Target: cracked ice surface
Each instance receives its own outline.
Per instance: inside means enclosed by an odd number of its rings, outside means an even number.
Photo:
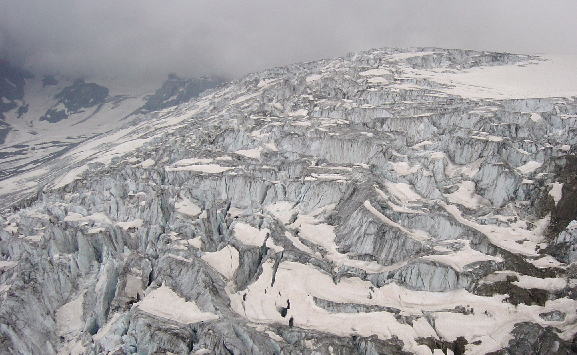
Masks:
[[[430,48],[405,50],[383,49],[263,71],[210,91],[193,101],[151,113],[148,119],[82,143],[56,161],[1,186],[7,208],[1,216],[0,307],[2,345],[12,353],[103,352],[242,353],[438,353],[443,348],[477,355],[509,348],[569,351],[576,332],[577,260],[574,181],[577,105],[569,82],[537,89],[531,84],[549,69],[557,76],[556,62],[532,56]],[[14,189],[21,180],[43,182],[42,192]],[[528,85],[514,90],[499,78],[503,72]]]

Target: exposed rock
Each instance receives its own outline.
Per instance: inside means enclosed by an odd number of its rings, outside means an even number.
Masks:
[[[82,80],[76,80],[72,85],[64,88],[54,96],[57,101],[56,105],[48,110],[43,117],[40,118],[41,121],[45,120],[51,123],[54,123],[67,118],[72,113],[76,113],[84,109],[102,105],[107,97],[109,92],[107,88],[94,83],[87,83]]]
[[[146,102],[142,108],[147,111],[157,111],[169,107],[175,106],[189,101],[194,98],[198,97],[203,91],[216,87],[225,81],[221,79],[204,77],[196,79],[187,79],[181,78],[174,74],[171,74],[161,87],[152,95],[148,97]]]
[[[509,343],[508,347],[493,354],[510,354],[514,355],[519,354],[537,354],[541,355],[552,354],[575,354],[577,351],[576,343],[561,340],[552,327],[548,327],[544,328],[537,324],[525,322],[516,325],[512,333],[514,337]]]
[[[539,316],[545,320],[550,321],[564,321],[566,315],[562,312],[555,310],[553,311],[544,313],[540,313]]]

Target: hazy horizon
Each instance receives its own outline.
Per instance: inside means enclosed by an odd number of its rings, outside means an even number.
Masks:
[[[287,2],[260,0],[247,2],[199,0],[193,2],[182,0],[161,3],[150,0],[116,2],[109,0],[95,2],[84,0],[5,0],[0,10],[0,57],[37,72],[77,76],[99,76],[158,79],[172,73],[184,76],[217,75],[233,78],[262,69],[298,62],[344,55],[349,52],[382,47],[434,47],[476,49],[531,54],[541,53],[577,54],[577,22],[572,18],[577,11],[577,2],[568,0],[550,2],[531,0],[486,1],[479,4],[454,0],[366,1],[355,3],[340,0],[296,1]]]

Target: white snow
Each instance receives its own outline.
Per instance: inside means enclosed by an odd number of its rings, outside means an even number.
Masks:
[[[430,239],[430,237],[425,231],[419,230],[410,230],[399,224],[393,221],[384,215],[375,208],[372,205],[368,199],[363,204],[366,209],[370,212],[382,222],[401,231],[408,236],[413,239],[417,241],[424,241]]]
[[[310,255],[315,255],[315,252],[309,248],[309,247],[304,244],[296,237],[290,232],[289,231],[285,231],[285,235],[293,244],[296,248]]]
[[[261,229],[256,228],[246,223],[242,222],[238,222],[234,224],[233,229],[235,238],[244,244],[259,247],[263,245],[270,231],[267,228]]]
[[[312,125],[313,124],[309,121],[296,121],[291,123],[292,126],[308,127]]]
[[[277,201],[276,203],[270,204],[265,207],[265,210],[272,214],[275,218],[279,219],[282,223],[287,224],[289,223],[290,219],[295,213],[294,208],[293,210],[294,203],[287,201]]]
[[[1,262],[0,260],[0,270],[4,271],[5,270],[10,269],[17,265],[17,262],[13,261],[6,261],[2,260]]]
[[[528,259],[527,261],[539,268],[561,267],[562,267],[563,264],[553,257],[549,255],[546,255],[541,258],[532,260],[533,259]]]
[[[412,188],[409,184],[405,183],[394,183],[389,181],[385,181],[385,186],[390,193],[400,201],[403,203],[408,203],[420,200],[421,196],[414,192]]]
[[[91,227],[93,228],[88,228],[90,229],[86,232],[89,234],[97,234],[105,231],[107,229],[100,227]]]
[[[103,213],[98,212],[87,216],[82,216],[81,214],[70,212],[65,216],[64,221],[71,222],[80,222],[80,224],[86,224],[89,222],[93,222],[106,225],[112,224],[112,222],[108,216]]]
[[[400,176],[403,176],[412,174],[417,172],[419,167],[415,166],[411,166],[408,162],[389,162],[389,163],[393,168],[396,173]]]
[[[4,230],[9,233],[14,234],[18,232],[18,226],[16,225],[10,224],[6,226],[5,225]]]
[[[288,113],[288,115],[292,117],[303,116],[307,116],[308,114],[308,110],[306,109],[298,109],[300,110],[293,111]]]
[[[474,139],[480,140],[484,140],[492,142],[499,142],[503,141],[503,137],[495,136],[487,134],[482,134],[478,135],[471,135],[470,137]],[[483,132],[478,132],[481,133]]]
[[[558,55],[554,56],[541,56],[541,60],[532,62],[526,65],[509,65],[477,67],[466,71],[452,72],[444,72],[428,70],[412,70],[416,76],[426,77],[440,83],[451,86],[440,90],[447,93],[472,98],[495,98],[499,99],[510,98],[529,98],[568,97],[577,96],[577,57],[573,55]]]
[[[188,241],[188,244],[198,249],[202,248],[202,241],[201,237],[196,237]]]
[[[126,277],[126,281],[124,289],[124,293],[129,297],[136,299],[139,294],[142,290],[142,286],[143,284],[141,276],[137,276],[130,274],[129,273]]]
[[[517,170],[523,174],[528,174],[532,173],[536,170],[542,166],[542,163],[535,161],[528,161],[528,162],[524,164],[521,166],[517,167]]]
[[[540,255],[536,252],[537,246],[543,239],[543,232],[549,221],[549,215],[535,223],[535,228],[531,230],[526,229],[519,225],[512,224],[508,226],[496,225],[488,225],[480,224],[463,217],[461,212],[455,205],[448,205],[443,202],[438,203],[459,222],[476,230],[487,236],[492,243],[513,253],[520,254],[527,256],[536,256]]]
[[[239,150],[235,151],[235,153],[249,158],[261,160],[262,147],[260,147],[258,148],[249,149]]]
[[[25,236],[24,239],[25,239],[32,242],[40,242],[43,238],[43,233],[40,234],[32,235]]]
[[[460,250],[443,255],[429,255],[422,257],[424,259],[438,262],[450,266],[458,272],[462,272],[465,270],[466,266],[477,262],[488,261],[503,262],[502,258],[489,255],[480,252],[471,248],[469,240],[459,240],[463,246]]]
[[[400,206],[392,202],[387,194],[376,186],[374,186],[375,190],[380,198],[382,198],[393,211],[401,213],[416,214],[422,214],[423,212],[421,211],[402,206]]]
[[[207,252],[203,254],[201,258],[226,278],[230,280],[233,278],[234,274],[237,269],[239,265],[239,254],[236,248],[232,246],[228,245],[217,252]]]
[[[151,159],[147,159],[140,163],[140,165],[141,167],[146,168],[154,165],[155,164],[155,160]]]
[[[319,215],[331,209],[334,205],[328,205],[308,214],[300,213],[294,222],[286,227],[291,231],[298,232],[298,238],[292,232],[286,231],[285,235],[293,244],[298,249],[310,255],[317,257],[323,257],[334,262],[338,265],[345,265],[358,268],[364,270],[369,273],[376,273],[396,269],[402,265],[399,264],[384,266],[372,261],[366,261],[353,259],[346,255],[339,252],[334,240],[336,236],[334,231],[334,227],[323,222]],[[299,238],[313,243],[325,250],[326,254],[322,255],[303,244]],[[287,224],[290,218],[288,214],[297,211],[294,209],[286,211],[286,204],[278,215],[279,220],[286,220],[283,223]]]
[[[567,280],[560,278],[541,278],[525,275],[518,275],[518,281],[513,282],[514,285],[524,288],[529,289],[535,288],[540,289],[551,291],[557,291],[563,289],[567,284]]]
[[[163,318],[183,324],[191,324],[218,319],[218,316],[212,313],[204,312],[200,311],[195,302],[186,300],[178,295],[173,290],[163,284],[162,286],[152,291],[146,295],[142,301],[138,302],[135,306],[142,311]]]
[[[389,82],[388,80],[382,77],[372,77],[367,80],[369,83],[376,84],[388,84]]]
[[[179,171],[192,171],[212,174],[216,174],[231,170],[235,168],[231,167],[224,167],[219,165],[213,164],[200,164],[198,165],[193,165],[174,167],[165,167],[165,170],[170,172]]]
[[[190,217],[195,217],[199,215],[202,211],[202,209],[197,205],[193,202],[188,199],[184,199],[180,200],[175,203],[175,209],[177,212]]]
[[[235,99],[231,101],[230,100],[230,105],[235,105],[241,103],[258,96],[261,95],[261,91],[259,91],[257,92],[239,96]]]
[[[551,191],[550,189],[549,194],[554,200],[556,206],[561,199],[562,197],[562,191],[563,183],[555,182],[551,184]]]
[[[434,54],[437,52],[429,51],[423,51],[421,52],[408,52],[391,54],[389,57],[394,60],[403,60],[411,58],[425,56]]]
[[[490,203],[481,196],[475,193],[475,183],[472,181],[463,181],[458,184],[458,189],[454,192],[449,194],[445,194],[445,197],[452,203],[459,204],[469,209],[475,209],[484,204]]]
[[[59,178],[55,180],[55,183],[53,187],[55,189],[57,189],[65,186],[80,178],[81,174],[88,170],[88,166],[84,165],[73,169],[68,171],[66,174]]]
[[[208,164],[214,161],[212,160],[214,159],[206,158],[186,158],[188,159],[183,159],[178,161],[173,164],[175,166],[184,166],[196,164]]]
[[[542,121],[542,117],[540,113],[534,112],[535,113],[531,113],[530,118],[533,122],[538,122]]]
[[[426,146],[434,144],[434,143],[428,140],[425,140],[412,146],[413,149],[417,149],[418,150],[422,149]]]
[[[121,317],[122,313],[117,312],[112,315],[105,325],[100,328],[96,334],[92,336],[93,340],[100,343],[105,349],[109,351],[113,349],[117,345],[121,343],[118,340],[120,340],[120,336],[118,337],[119,339],[113,344],[106,338],[110,334],[117,322]],[[109,341],[100,342],[105,339]]]
[[[278,152],[278,148],[274,142],[264,143],[263,147],[270,151],[276,152],[277,150]]]
[[[307,83],[313,82],[318,80],[322,78],[323,75],[321,74],[314,74],[307,76],[306,79],[305,79]]]
[[[57,334],[68,339],[78,335],[83,328],[84,324],[82,319],[83,313],[84,294],[82,294],[69,302],[58,308],[55,315],[56,321]]]
[[[321,223],[318,219],[311,215],[300,214],[293,224],[289,226],[299,229],[299,236],[316,244],[322,247],[328,251],[336,252],[336,247],[334,244],[334,240],[335,236],[334,227],[325,223]]]
[[[359,75],[364,76],[375,76],[390,75],[391,73],[391,71],[389,69],[385,68],[376,68],[374,69],[370,69],[359,73]]]
[[[343,277],[337,282],[329,275],[311,265],[285,261],[280,264],[275,275],[275,283],[271,284],[274,260],[269,260],[263,264],[263,270],[259,278],[246,289],[230,294],[232,310],[253,322],[263,324],[288,324],[288,319],[292,317],[296,327],[316,330],[342,336],[376,336],[382,339],[388,339],[394,335],[404,342],[404,350],[414,353],[430,354],[430,350],[416,345],[415,338],[427,335],[441,336],[450,342],[463,335],[470,342],[482,340],[480,345],[468,345],[470,353],[486,353],[507,345],[510,338],[510,332],[516,323],[527,321],[545,324],[538,314],[548,310],[558,309],[574,316],[575,312],[574,301],[566,298],[547,302],[546,307],[520,305],[516,306],[502,301],[506,296],[483,297],[474,295],[463,289],[441,292],[412,291],[392,283],[375,289],[370,282],[354,277]],[[384,312],[350,313],[335,313],[324,310],[315,304],[313,297],[334,302],[386,306],[400,309],[402,314],[416,316],[412,326],[398,322],[392,313]],[[473,314],[461,314],[450,311],[457,306],[465,306],[474,310]],[[429,312],[435,323],[437,334],[428,326],[422,312]],[[287,299],[291,306],[284,318],[277,310],[287,305]],[[563,329],[570,329],[571,325],[567,322]]]
[[[281,252],[285,249],[283,247],[276,244],[272,238],[268,238],[266,241],[266,247],[271,249],[275,252]]]
[[[270,86],[279,80],[275,79],[261,79],[258,84],[258,88],[265,88]]]
[[[415,339],[416,334],[411,327],[397,322],[392,314],[384,312],[364,313],[355,314],[331,313],[314,305],[313,296],[330,299],[339,298],[341,290],[345,295],[357,290],[345,291],[341,284],[335,285],[331,277],[310,266],[291,262],[282,262],[277,270],[274,286],[271,286],[272,272],[272,263],[269,259],[263,266],[263,272],[257,281],[249,286],[247,290],[230,295],[232,309],[252,321],[262,323],[282,323],[287,324],[290,317],[294,318],[294,325],[301,328],[319,330],[342,336],[348,336],[354,334],[365,336],[376,334],[383,338],[402,334],[401,340]],[[291,304],[284,319],[280,314],[277,308],[286,307],[288,299]],[[367,288],[364,298],[370,294]],[[242,301],[245,294],[246,301]]]
[[[312,173],[311,176],[318,179],[325,180],[346,180],[346,176],[339,174],[318,173]]]

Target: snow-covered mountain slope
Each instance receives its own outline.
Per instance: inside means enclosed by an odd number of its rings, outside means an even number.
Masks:
[[[388,354],[401,353],[574,353],[577,328],[577,207],[575,146],[577,121],[577,87],[551,85],[551,94],[532,95],[531,80],[518,88],[503,79],[503,74],[556,65],[541,58],[506,54],[429,48],[409,50],[372,50],[340,58],[271,69],[204,93],[199,99],[147,114],[144,121],[83,142],[43,168],[4,182],[2,191],[11,208],[2,214],[0,335],[3,350],[14,353],[258,353]],[[44,188],[28,195],[9,189],[40,182]]]
[[[128,126],[147,118],[142,114],[179,104],[190,100],[204,90],[218,85],[221,81],[217,79],[182,79],[173,75],[157,90],[151,85],[140,85],[136,88],[116,80],[99,80],[93,81],[60,77],[35,75],[4,62],[0,62],[0,179],[3,180],[29,172],[38,167],[45,168],[47,163],[90,138],[111,132],[124,126]]]

